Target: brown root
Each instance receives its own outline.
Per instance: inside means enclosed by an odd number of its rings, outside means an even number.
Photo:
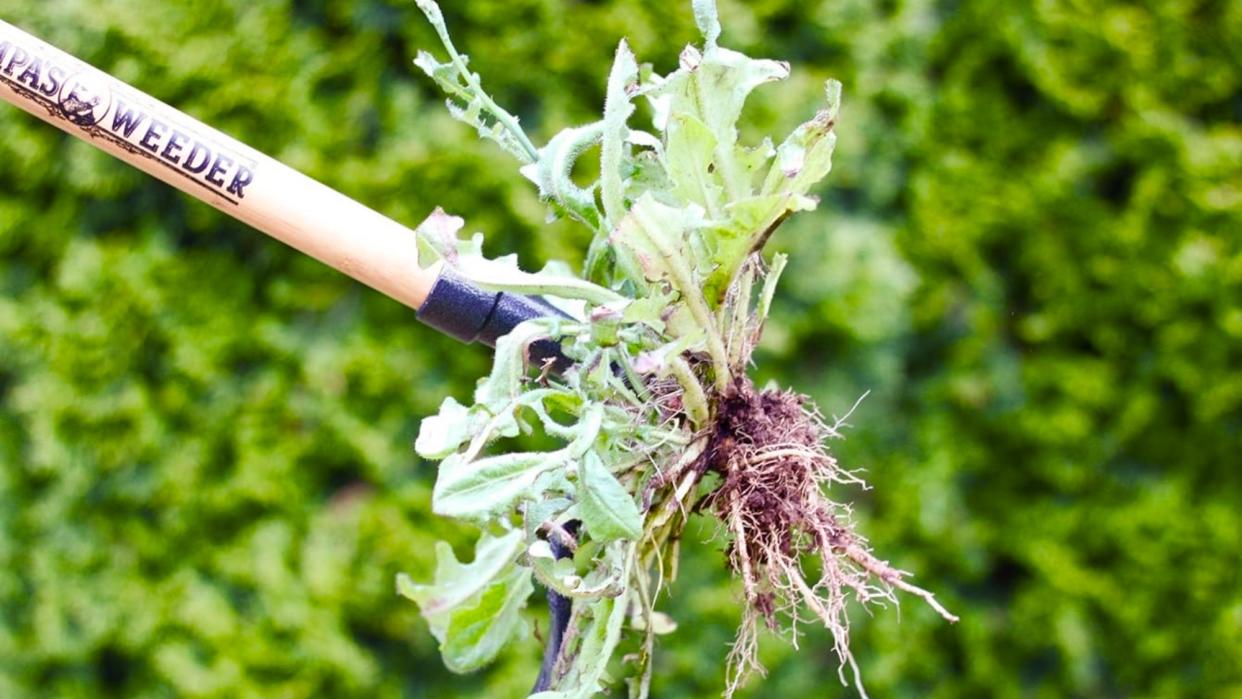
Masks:
[[[771,389],[756,391],[747,379],[735,383],[729,395],[719,397],[715,430],[699,462],[699,469],[717,471],[724,480],[708,501],[731,534],[728,554],[731,567],[741,577],[747,604],[729,659],[726,696],[731,696],[752,672],[764,673],[757,656],[758,622],[777,632],[783,629],[793,644],[797,645],[799,623],[816,622],[831,631],[843,681],[846,666],[850,666],[860,693],[857,666],[850,650],[847,605],[850,596],[861,604],[897,602],[895,589],[921,597],[946,620],[957,621],[930,593],[905,581],[909,574],[872,555],[865,538],[854,530],[849,505],[829,499],[825,491],[838,484],[866,485],[856,474],[841,468],[825,448],[826,439],[839,436],[840,421],[830,426],[795,393]],[[809,573],[803,561],[818,562],[818,574]]]

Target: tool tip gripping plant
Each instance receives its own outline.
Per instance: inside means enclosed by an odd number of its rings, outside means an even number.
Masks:
[[[789,215],[817,206],[809,192],[830,170],[841,85],[828,82],[825,107],[780,143],[739,144],[737,125],[746,98],[758,86],[788,77],[788,63],[751,58],[718,45],[720,26],[713,0],[692,1],[705,46],[683,50],[677,70],[663,77],[640,65],[624,41],[617,47],[601,121],[561,131],[543,148],[536,147],[513,116],[494,103],[451,40],[438,6],[431,0],[417,0],[449,53],[447,63],[422,52],[415,62],[447,92],[450,112],[517,158],[555,216],[571,217],[594,232],[581,277],[556,263],[535,274],[520,270],[514,258],[486,259],[479,238],[460,239],[462,220],[437,210],[419,229],[420,265],[441,262],[484,289],[543,295],[566,311],[566,317],[527,321],[497,342],[492,372],[480,380],[469,406],[447,397],[436,415],[424,419],[416,445],[419,455],[441,461],[432,498],[435,513],[475,522],[483,529],[471,563],[462,563],[441,543],[434,581],[424,585],[399,576],[398,590],[419,604],[451,670],[463,672],[481,667],[528,630],[521,613],[538,580],[554,594],[554,622],[536,692],[543,699],[591,696],[621,674],[636,698],[648,694],[655,638],[671,621],[656,609],[662,589],[676,579],[680,537],[691,513],[714,513],[727,540],[728,564],[741,579],[746,605],[728,664],[727,695],[757,670],[757,635],[761,625],[796,641],[798,624],[811,620],[831,630],[841,667],[857,669],[849,645],[847,602],[895,602],[896,589],[918,595],[950,621],[957,620],[930,595],[875,555],[852,524],[849,505],[827,497],[832,487],[864,485],[825,450],[842,423],[827,424],[803,395],[754,387],[746,374],[786,258],[762,259],[764,243]],[[600,177],[588,187],[570,178],[575,161],[599,145]],[[494,452],[497,441],[535,431],[556,449]],[[559,342],[567,367],[532,360],[533,344]],[[632,124],[637,100],[646,100],[653,115],[648,129]],[[636,638],[637,652],[613,658],[624,637]]]

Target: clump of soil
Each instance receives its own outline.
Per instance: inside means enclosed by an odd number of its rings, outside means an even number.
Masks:
[[[849,647],[849,624],[845,606],[850,595],[859,602],[897,603],[894,589],[920,596],[949,622],[958,621],[930,593],[904,581],[908,575],[872,554],[865,538],[854,530],[849,505],[827,497],[833,485],[867,486],[855,473],[841,468],[826,448],[826,440],[840,436],[841,419],[829,426],[801,394],[774,389],[756,390],[747,378],[737,380],[727,395],[718,397],[716,425],[698,466],[718,473],[723,480],[707,502],[732,535],[727,551],[732,568],[742,578],[747,605],[729,660],[729,685],[725,696],[730,696],[751,672],[764,673],[756,655],[759,622],[779,633],[784,629],[796,647],[799,624],[814,620],[831,631],[842,671],[850,665],[860,692],[857,667]]]

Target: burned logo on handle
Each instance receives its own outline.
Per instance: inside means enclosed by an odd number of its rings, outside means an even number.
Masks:
[[[0,84],[47,109],[48,114],[86,131],[93,137],[109,141],[129,152],[157,162],[169,171],[235,204],[245,198],[248,188],[255,180],[256,161],[246,152],[191,121],[110,79],[102,73],[76,65],[60,65],[51,58],[54,54],[38,42],[5,36],[0,30]]]
[[[59,92],[59,104],[62,114],[77,126],[88,127],[95,126],[105,117],[111,105],[111,94],[106,85],[90,80],[89,76],[84,74],[73,76],[66,81]]]

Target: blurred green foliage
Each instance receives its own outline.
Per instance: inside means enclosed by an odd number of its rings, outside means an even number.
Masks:
[[[1242,697],[1242,4],[1230,2],[723,1],[726,44],[794,62],[795,79],[760,92],[750,115],[755,128],[788,128],[810,114],[826,76],[846,84],[837,163],[819,213],[794,220],[773,243],[793,256],[756,371],[814,396],[826,412],[842,413],[867,389],[839,458],[866,470],[876,489],[857,494],[860,520],[878,548],[964,618],[951,628],[917,603],[856,619],[856,651],[873,697]],[[410,450],[418,422],[448,394],[464,397],[489,360],[484,348],[460,348],[416,324],[411,312],[11,108],[0,108],[0,697],[369,697],[518,696],[537,671],[537,644],[516,647],[492,670],[463,678],[448,675],[414,606],[394,596],[395,572],[430,576],[433,539],[466,534],[427,512],[433,473]],[[580,260],[584,238],[569,225],[544,225],[542,207],[502,154],[453,121],[409,59],[435,41],[410,2],[374,0],[169,2],[0,0],[1,16],[409,225],[440,204],[487,234],[490,252],[516,250],[531,267],[550,257]],[[599,113],[608,61],[620,35],[664,72],[695,34],[687,3],[646,0],[469,0],[444,8],[456,36],[491,89],[543,138]],[[706,521],[684,549],[683,575],[666,603],[683,625],[660,645],[654,696],[693,697],[717,694],[739,599]],[[764,647],[770,675],[746,696],[840,696],[825,633],[809,628],[798,653],[775,641]]]

